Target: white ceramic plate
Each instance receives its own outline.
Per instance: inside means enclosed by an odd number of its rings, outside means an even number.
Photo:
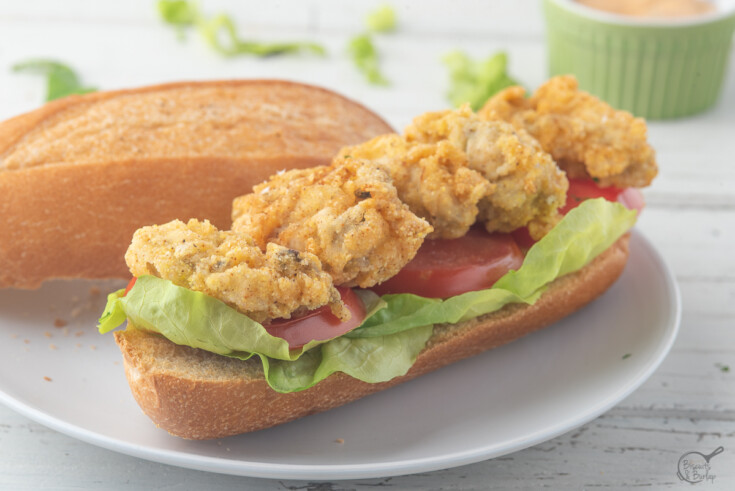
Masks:
[[[538,444],[588,422],[615,405],[643,383],[663,360],[675,339],[680,319],[679,292],[669,268],[640,233],[632,234],[630,261],[621,279],[603,297],[585,309],[551,327],[516,342],[343,407],[268,430],[215,441],[184,441],[156,428],[138,408],[129,391],[112,335],[99,336],[93,326],[104,302],[104,295],[90,295],[90,282],[54,282],[35,292],[0,291],[0,401],[35,421],[83,441],[137,457],[184,467],[228,474],[287,479],[353,479],[414,473],[452,467],[492,458]],[[66,327],[54,327],[55,318],[69,321]],[[102,287],[110,290],[121,285],[108,283]]]

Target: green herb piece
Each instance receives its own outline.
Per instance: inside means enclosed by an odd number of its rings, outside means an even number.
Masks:
[[[83,87],[76,73],[68,66],[53,60],[39,60],[31,60],[15,64],[12,68],[13,72],[40,74],[46,76],[47,82],[46,102],[70,95],[77,94],[84,94],[96,91],[97,88]]]
[[[381,85],[385,86],[389,85],[388,80],[384,78],[379,69],[379,57],[371,38],[368,34],[362,34],[351,39],[349,46],[349,51],[356,66],[366,77],[369,82],[375,85]]]
[[[373,32],[389,32],[395,30],[397,24],[395,10],[390,6],[386,3],[367,15],[366,23],[369,30]]]
[[[225,56],[251,55],[263,57],[309,51],[321,55],[326,53],[325,49],[319,44],[310,42],[287,42],[263,43],[239,39],[234,21],[231,16],[224,14],[219,14],[211,18],[206,18],[201,12],[197,3],[186,0],[159,0],[157,5],[159,13],[164,22],[170,24],[179,30],[179,34],[183,35],[185,28],[194,26],[209,45],[216,51]]]
[[[483,61],[474,61],[462,51],[453,51],[443,57],[443,61],[450,70],[450,86],[448,97],[452,104],[458,107],[465,103],[469,103],[474,111],[480,109],[489,98],[503,89],[519,83],[507,74],[507,54],[500,52]]]
[[[632,355],[629,353],[627,353],[622,356],[623,361],[624,360],[630,358]]]
[[[716,367],[723,373],[729,373],[730,371],[730,366],[722,363],[715,363],[715,367]]]

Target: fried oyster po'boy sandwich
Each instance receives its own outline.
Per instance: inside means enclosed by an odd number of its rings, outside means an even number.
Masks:
[[[110,294],[99,328],[106,333],[127,320],[127,329],[115,333],[133,395],[151,420],[174,435],[195,439],[217,438],[273,426],[345,403],[518,338],[574,312],[604,292],[620,276],[628,256],[628,233],[643,202],[635,188],[648,185],[657,172],[653,153],[645,139],[645,123],[577,90],[573,78],[551,79],[528,100],[515,87],[498,94],[476,115],[468,107],[418,116],[402,135],[390,134],[341,150],[330,166],[280,172],[233,202],[233,229],[222,232],[206,221],[172,222],[137,230],[125,258],[134,277],[127,289]]]

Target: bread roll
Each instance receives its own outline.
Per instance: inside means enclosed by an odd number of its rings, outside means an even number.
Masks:
[[[123,257],[134,231],[141,226],[189,218],[210,219],[218,228],[229,229],[232,198],[250,192],[252,187],[281,169],[307,167],[328,163],[341,147],[359,143],[392,130],[381,118],[364,107],[328,90],[292,82],[265,80],[179,83],[69,97],[52,102],[37,110],[0,123],[0,287],[35,288],[46,279],[130,277]]]
[[[459,360],[507,343],[552,323],[579,309],[606,291],[622,273],[627,260],[629,235],[628,233],[581,270],[555,280],[534,305],[511,304],[498,311],[455,325],[446,324],[435,326],[433,335],[407,374],[384,383],[369,384],[340,373],[333,374],[308,390],[291,393],[279,393],[272,390],[265,381],[259,358],[243,361],[184,346],[179,346],[160,336],[130,327],[115,333],[115,338],[122,352],[127,379],[137,402],[154,423],[173,435],[189,439],[208,439],[224,437],[266,428],[339,406],[406,381]]]

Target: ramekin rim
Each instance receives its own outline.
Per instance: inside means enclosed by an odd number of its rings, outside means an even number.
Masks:
[[[684,18],[665,19],[653,18],[640,18],[606,12],[583,5],[574,0],[545,0],[580,16],[607,23],[624,26],[637,27],[658,27],[656,28],[695,26],[707,24],[735,15],[735,2],[720,8],[715,12]]]

